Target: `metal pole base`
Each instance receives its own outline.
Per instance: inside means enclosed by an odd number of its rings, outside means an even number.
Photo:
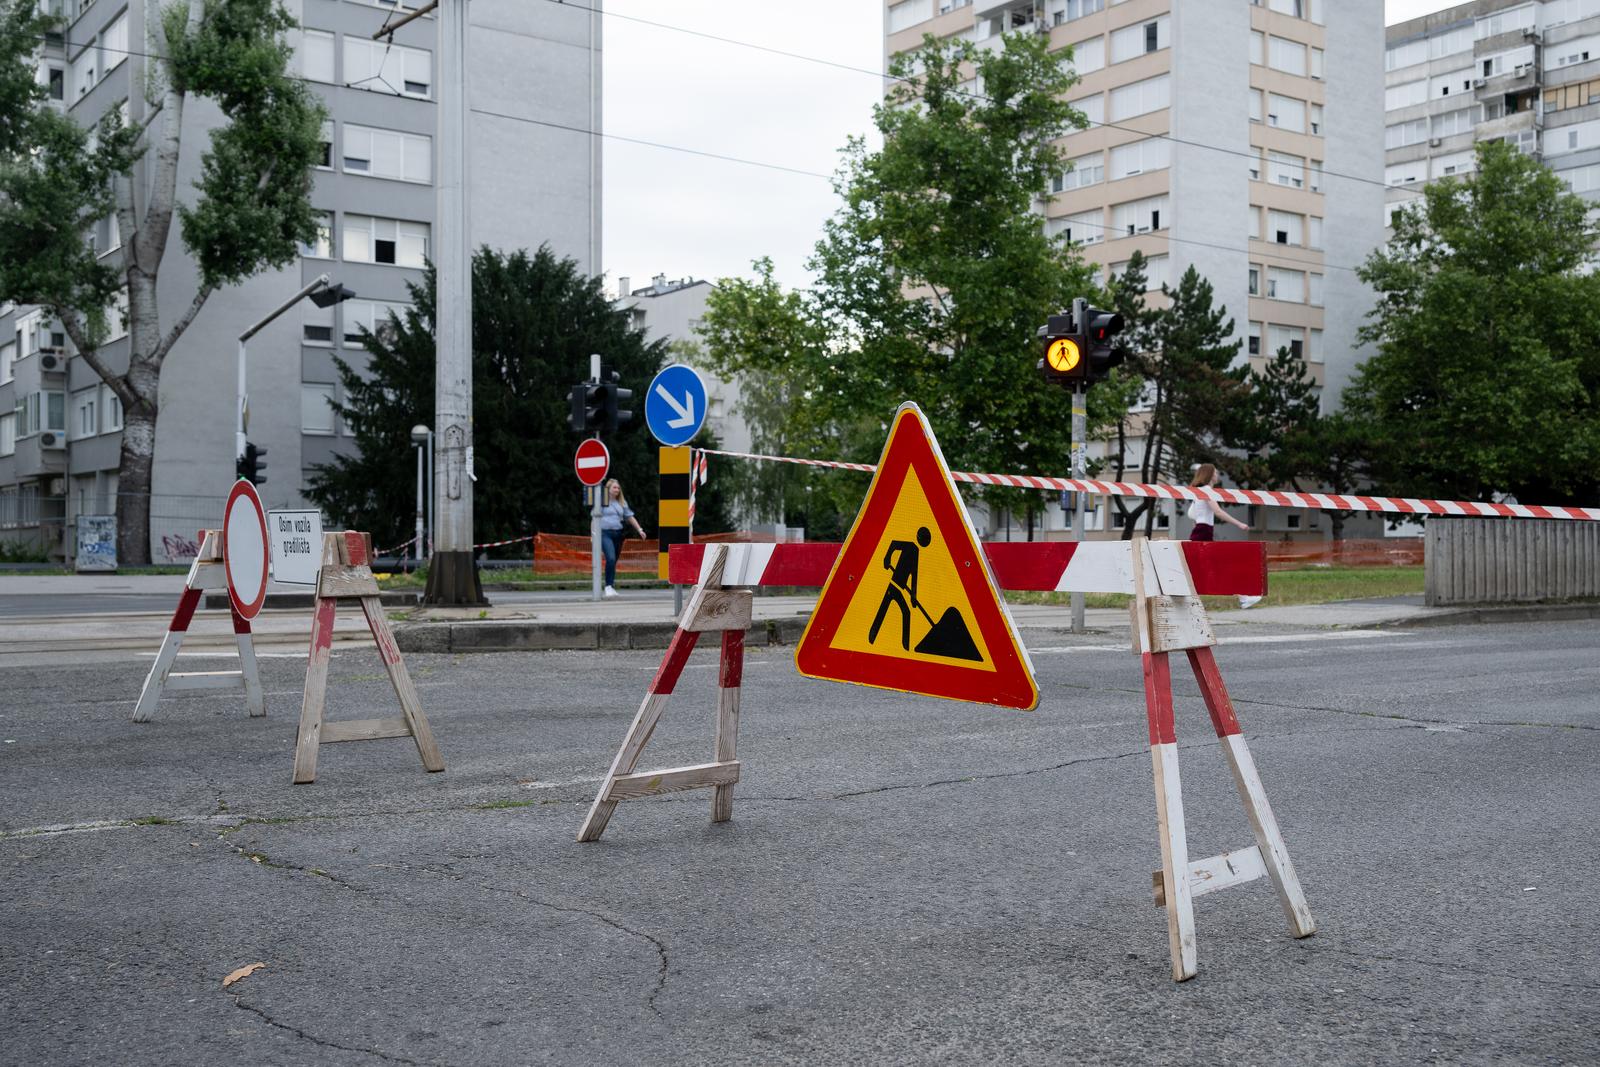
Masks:
[[[437,551],[430,557],[428,581],[422,603],[427,605],[444,606],[487,606],[488,602],[484,596],[478,574],[471,551]]]

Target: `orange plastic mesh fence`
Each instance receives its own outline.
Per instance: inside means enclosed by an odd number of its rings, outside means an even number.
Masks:
[[[1281,570],[1320,565],[1355,566],[1421,566],[1424,562],[1423,538],[1348,539],[1335,541],[1313,541],[1268,543],[1267,550],[1269,570]]]

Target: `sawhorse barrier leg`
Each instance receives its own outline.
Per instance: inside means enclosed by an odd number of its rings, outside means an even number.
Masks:
[[[205,591],[228,588],[222,557],[220,531],[208,530],[201,533],[201,546],[191,566],[176,610],[143,686],[132,717],[133,722],[149,722],[153,717],[165,691],[243,688],[250,717],[259,717],[267,714],[254,650],[250,622],[229,605],[241,669],[235,671],[173,672],[176,658]]]
[[[1193,902],[1197,896],[1266,876],[1271,878],[1294,938],[1313,935],[1316,927],[1210,648],[1215,641],[1177,542],[1147,542],[1137,538],[1133,544],[1135,597],[1133,608],[1135,650],[1141,654],[1163,869],[1153,876],[1156,905],[1166,907],[1173,978],[1182,982],[1198,973]],[[1168,653],[1181,649],[1187,654],[1258,843],[1247,848],[1192,862],[1188,858]],[[1157,592],[1146,593],[1152,581]]]
[[[660,665],[606,775],[577,837],[582,842],[599,840],[619,802],[694,788],[712,787],[712,822],[723,822],[732,817],[733,787],[741,773],[736,751],[745,631],[751,623],[753,604],[751,591],[721,589],[725,546],[707,546],[707,552],[716,553],[689,602]],[[714,762],[640,773],[634,771],[702,631],[722,632],[717,724]]]
[[[369,566],[370,550],[365,533],[347,532],[324,534],[322,569],[319,573],[310,649],[294,766],[294,784],[308,784],[315,780],[318,751],[323,743],[403,737],[413,738],[425,769],[431,772],[444,771],[443,761],[381,605],[380,592]],[[358,599],[401,708],[402,717],[324,722],[328,670],[337,605],[340,599]]]

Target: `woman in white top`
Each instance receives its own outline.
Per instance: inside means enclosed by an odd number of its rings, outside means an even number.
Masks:
[[[1210,499],[1198,499],[1190,503],[1186,514],[1193,524],[1189,539],[1196,541],[1214,541],[1215,520],[1220,519],[1243,530],[1248,530],[1248,524],[1233,517],[1218,504]],[[1191,488],[1202,487],[1213,488],[1219,483],[1220,477],[1213,464],[1205,463],[1198,466],[1190,484]],[[1240,608],[1249,608],[1260,600],[1261,596],[1239,596]]]

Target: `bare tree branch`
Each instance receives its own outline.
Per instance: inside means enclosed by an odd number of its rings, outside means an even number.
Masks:
[[[202,285],[198,290],[189,307],[175,323],[150,356],[148,361],[158,368],[172,347],[191,323],[214,290],[212,286]]]
[[[81,314],[77,311],[54,303],[51,307],[52,313],[62,324],[65,331],[77,349],[77,353],[117,395],[125,407],[131,407],[137,404],[137,397],[122,376],[115,373],[101,358],[96,347],[89,340]]]

